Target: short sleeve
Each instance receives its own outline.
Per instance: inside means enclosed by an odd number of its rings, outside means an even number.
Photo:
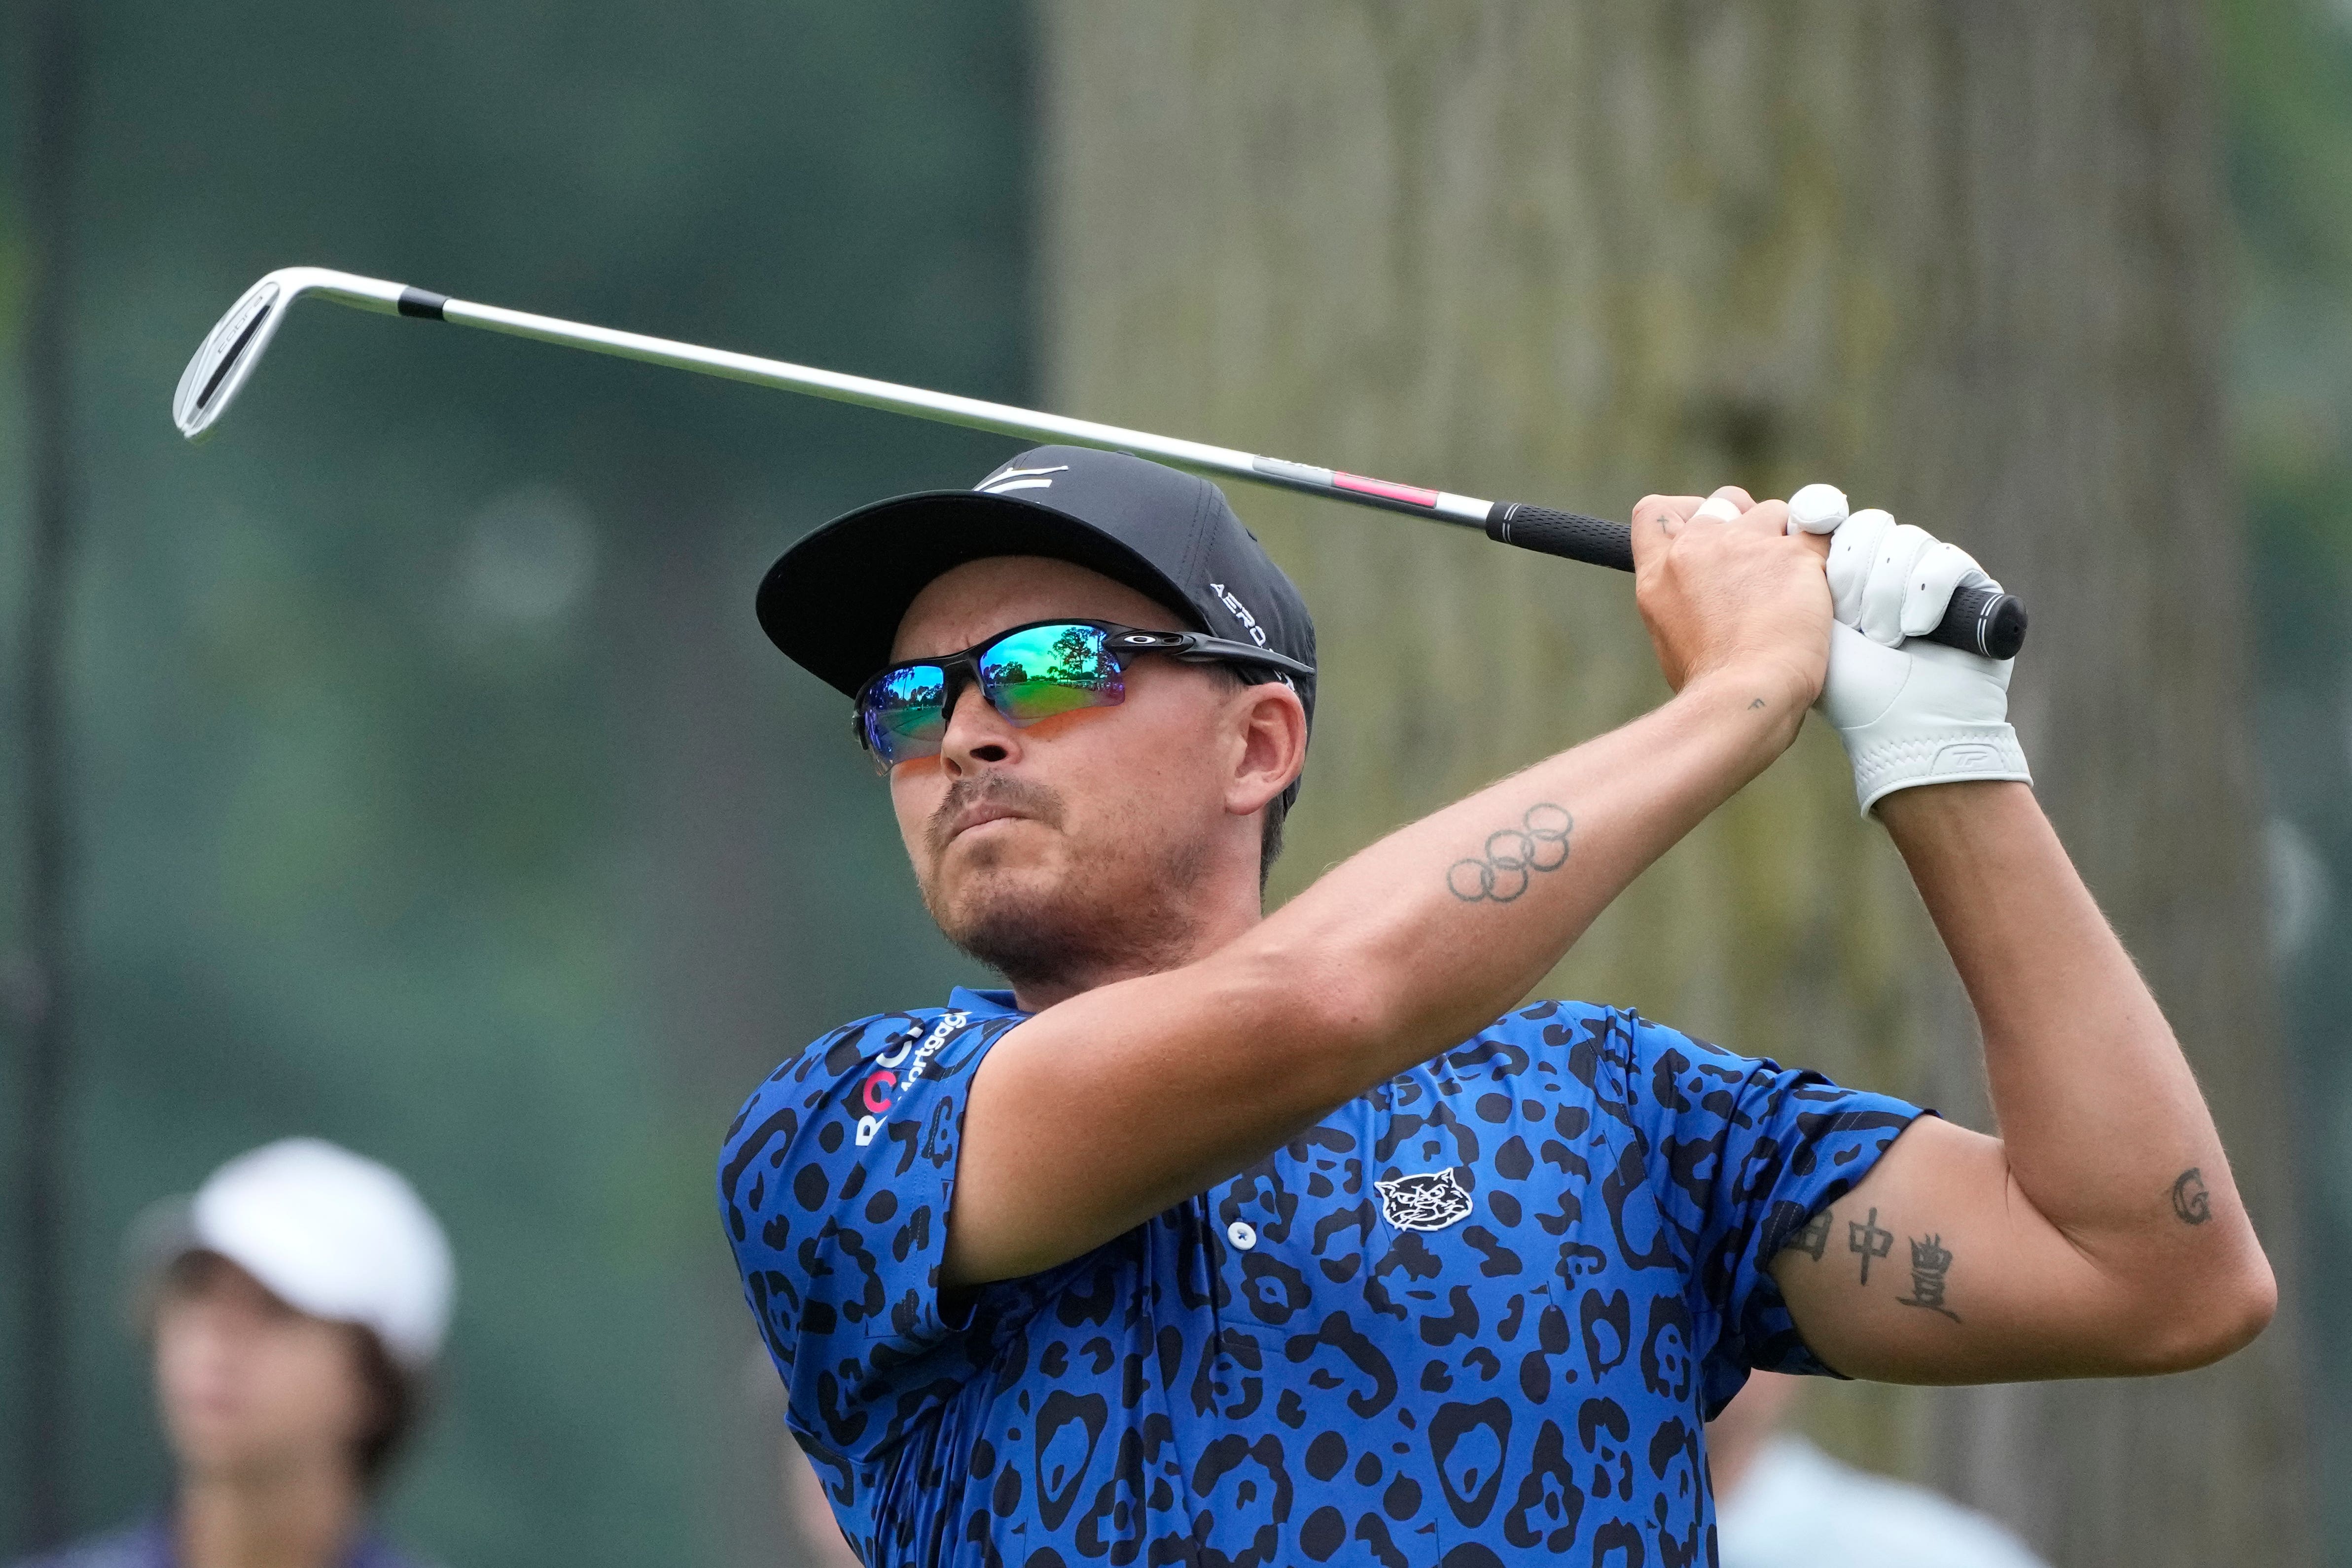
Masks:
[[[1629,1015],[1631,1058],[1627,1096],[1645,1131],[1647,1179],[1665,1216],[1686,1247],[1694,1316],[1713,1325],[1712,1346],[1704,1358],[1704,1394],[1709,1416],[1738,1389],[1750,1369],[1831,1374],[1802,1342],[1768,1265],[1820,1213],[1853,1188],[1922,1110],[1893,1097],[1843,1088],[1813,1071],[1786,1069],[1769,1060],[1745,1058]]]
[[[787,1390],[791,1423],[801,1436],[853,1463],[891,1443],[967,1381],[974,1367],[940,1301],[939,1279],[971,1069],[1015,1019],[979,1019],[950,1011],[882,1016],[856,1023],[817,1041],[763,1082],[729,1129],[719,1168],[719,1203],[751,1310]]]

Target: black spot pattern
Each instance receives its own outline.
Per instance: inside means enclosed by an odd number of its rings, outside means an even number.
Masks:
[[[1852,1188],[1917,1112],[1906,1105],[1731,1055],[1621,1011],[1550,1002],[1500,1019],[1469,1042],[1374,1089],[1245,1172],[1086,1256],[1041,1274],[989,1287],[951,1312],[936,1289],[970,1070],[1019,1018],[1002,994],[957,991],[949,1008],[866,1018],[815,1043],[768,1079],[730,1128],[719,1167],[719,1206],[753,1315],[789,1393],[789,1423],[868,1568],[885,1564],[1246,1568],[1323,1562],[1473,1568],[1551,1556],[1580,1564],[1712,1565],[1716,1558],[1701,1426],[1755,1367],[1824,1372],[1801,1343],[1764,1264],[1811,1215]],[[1383,1210],[1381,1184],[1443,1173],[1471,1203]]]

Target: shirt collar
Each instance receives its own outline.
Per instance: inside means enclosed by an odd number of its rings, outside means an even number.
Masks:
[[[963,1012],[975,1018],[999,1016],[1022,1017],[1026,1016],[1018,1007],[1013,992],[1006,990],[982,990],[958,986],[951,989],[949,1003],[950,1009]]]

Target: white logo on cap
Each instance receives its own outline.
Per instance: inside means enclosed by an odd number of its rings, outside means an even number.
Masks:
[[[1261,647],[1268,646],[1267,635],[1263,628],[1239,600],[1221,584],[1212,583],[1210,586],[1220,601],[1234,615],[1254,642]]]
[[[1051,488],[1053,481],[1041,476],[1067,471],[1067,464],[1047,468],[1003,469],[984,480],[974,489],[981,493],[999,494],[1024,489]]]

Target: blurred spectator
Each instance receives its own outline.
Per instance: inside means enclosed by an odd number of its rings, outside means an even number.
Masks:
[[[230,1160],[189,1197],[151,1210],[137,1237],[138,1311],[152,1340],[157,1404],[176,1473],[169,1506],[128,1531],[69,1546],[24,1568],[408,1568],[409,1561],[383,1545],[369,1528],[370,1504],[417,1419],[448,1318],[454,1279],[442,1228],[405,1181],[388,1168],[320,1140],[289,1138]]]
[[[1757,1372],[1706,1432],[1717,1506],[1721,1568],[2045,1568],[2040,1560],[1995,1522],[1924,1489],[1853,1468],[1829,1458],[1801,1437],[1778,1430],[1805,1381],[1798,1377]]]

